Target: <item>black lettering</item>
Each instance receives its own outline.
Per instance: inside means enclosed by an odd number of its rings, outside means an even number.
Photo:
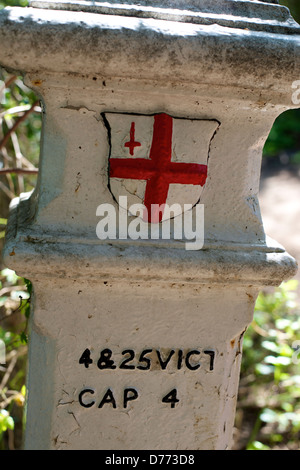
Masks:
[[[210,356],[210,371],[214,370],[214,366],[215,352],[211,350],[205,350],[204,353],[205,354]]]
[[[165,403],[171,404],[171,408],[174,408],[176,403],[180,402],[179,401],[179,399],[177,397],[177,391],[176,389],[172,389],[168,394],[163,397],[162,402]]]
[[[176,350],[171,350],[169,354],[169,355],[166,360],[163,360],[161,356],[161,354],[159,350],[156,350],[157,356],[161,367],[163,371],[164,370],[165,370],[167,366],[170,361],[171,357],[174,355],[175,351]]]
[[[101,351],[99,361],[98,359],[97,365],[99,369],[116,369],[116,367],[113,360],[111,360],[112,352],[110,349],[103,349],[105,350]]]
[[[178,350],[178,357],[177,366],[178,370],[180,370],[182,366],[183,355],[183,351],[182,350]]]
[[[127,408],[127,404],[129,401],[136,400],[138,397],[138,393],[135,389],[131,388],[126,388],[124,391],[124,395],[123,404],[124,408]]]
[[[83,400],[83,396],[87,393],[94,394],[94,391],[91,389],[85,389],[81,391],[79,395],[79,404],[84,407],[87,408],[88,408],[92,407],[95,403],[95,401],[93,401],[86,403]]]
[[[202,353],[198,350],[189,350],[185,356],[184,349],[172,349],[170,350],[162,350],[168,352],[163,352],[159,350],[154,350],[157,355],[158,363],[162,370],[166,370],[174,354],[178,353],[174,363],[174,367],[177,367],[177,370],[181,370],[184,365],[190,370],[198,370],[201,366],[200,361],[196,362],[196,359],[191,356],[198,356]],[[153,357],[146,357],[153,352],[153,349],[146,349],[142,351],[137,362],[137,365],[134,364],[136,354],[133,349],[126,349],[122,351],[123,358],[119,366],[120,369],[129,370],[133,370],[136,368],[140,370],[150,370],[151,368]],[[113,352],[107,348],[100,351],[100,356],[97,362],[97,366],[100,370],[107,369],[115,370],[117,366],[112,358]],[[93,359],[91,357],[91,351],[87,347],[79,358],[79,364],[83,364],[87,369],[93,363]],[[213,350],[205,350],[201,352],[209,356],[209,370],[214,371],[215,353]]]
[[[200,367],[200,363],[193,365],[189,362],[191,356],[194,355],[198,355],[201,353],[197,350],[192,350],[187,353],[185,361],[187,368],[191,370],[196,370]]]
[[[129,357],[123,360],[121,364],[120,365],[120,369],[127,369],[131,370],[135,369],[135,366],[133,365],[128,365],[128,361],[129,362],[133,360],[135,356],[135,352],[133,350],[129,349],[122,351],[122,355],[130,354],[129,355]]]
[[[116,402],[113,393],[111,389],[108,389],[105,394],[103,398],[98,407],[98,408],[102,408],[104,405],[105,404],[112,404],[113,408],[116,408]]]
[[[93,362],[93,361],[90,356],[91,356],[91,353],[89,349],[85,349],[85,350],[82,354],[79,360],[79,364],[84,364],[85,368],[88,368],[90,364],[94,363]]]
[[[152,349],[147,349],[143,351],[142,352],[139,359],[139,363],[145,362],[143,363],[147,364],[144,366],[140,366],[142,365],[137,366],[137,369],[142,370],[149,370],[151,366],[151,359],[144,356],[152,352]]]

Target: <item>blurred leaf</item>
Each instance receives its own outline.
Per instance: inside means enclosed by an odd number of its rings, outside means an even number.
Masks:
[[[12,417],[10,416],[8,411],[4,409],[2,410],[0,410],[0,435],[8,429],[13,430],[14,428],[14,421]]]
[[[247,448],[247,450],[256,450],[254,451],[261,450],[271,450],[270,447],[267,446],[258,441],[253,441]]]
[[[261,364],[257,364],[254,369],[257,374],[260,375],[266,375],[273,374],[274,372],[274,367],[267,365]]]
[[[23,344],[27,344],[28,342],[28,337],[25,332],[22,332],[20,335],[20,339]]]
[[[291,363],[291,359],[287,357],[281,356],[276,356],[278,357],[272,356],[268,356],[263,360],[268,364],[270,364],[275,366],[280,365],[290,365]]]
[[[276,412],[270,409],[266,408],[261,414],[260,417],[261,421],[265,422],[266,423],[273,423],[277,421],[278,420],[278,416]]]
[[[1,275],[5,277],[8,283],[12,284],[12,285],[16,284],[19,279],[20,279],[15,272],[7,268],[6,268],[1,271]]]
[[[267,349],[276,353],[279,353],[280,351],[280,347],[278,345],[271,341],[263,341],[261,344],[263,348]]]

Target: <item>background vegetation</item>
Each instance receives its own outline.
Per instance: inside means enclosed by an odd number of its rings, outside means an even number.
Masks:
[[[297,281],[289,281],[271,293],[261,292],[256,304],[254,320],[245,337],[239,397],[236,422],[235,448],[251,450],[299,449],[300,433],[300,375],[299,371],[300,351],[300,304],[296,293]],[[41,127],[41,109],[33,93],[23,83],[20,77],[10,75],[2,71],[0,77],[0,252],[5,230],[10,200],[24,191],[29,191],[35,187],[39,156],[39,146]],[[11,450],[22,448],[26,386],[27,338],[27,323],[30,312],[31,286],[30,281],[20,278],[12,271],[0,265],[0,340],[4,341],[6,346],[6,362],[0,365],[0,449]],[[283,114],[276,121],[264,149],[264,161],[275,161],[279,164],[300,165],[300,110],[294,110]],[[300,0],[282,0],[282,4],[289,6],[295,18],[300,22]],[[27,6],[27,0],[0,0],[0,8],[9,5]]]

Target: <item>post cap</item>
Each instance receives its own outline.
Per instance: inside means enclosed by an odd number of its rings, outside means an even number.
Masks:
[[[300,27],[293,19],[287,7],[278,4],[278,0],[261,0],[257,1],[249,0],[201,0],[157,0],[112,0],[108,2],[89,0],[30,0],[29,6],[36,8],[88,12],[113,15],[143,18],[153,18],[171,21],[187,22],[195,24],[208,25],[216,24],[222,26],[280,33],[299,33]]]

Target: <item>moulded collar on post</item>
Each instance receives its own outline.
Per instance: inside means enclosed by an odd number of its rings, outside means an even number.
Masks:
[[[8,70],[27,72],[47,72],[81,74],[97,74],[118,77],[137,77],[150,80],[187,80],[191,83],[211,83],[234,86],[267,89],[271,93],[277,90],[290,100],[290,85],[300,75],[300,26],[294,21],[286,7],[277,4],[246,0],[213,0],[197,1],[167,0],[147,2],[132,2],[45,1],[33,0],[28,8],[8,7],[2,10],[0,16],[0,63]]]
[[[29,3],[31,7],[39,8],[89,12],[139,18],[154,18],[164,20],[206,25],[219,24],[217,25],[239,28],[246,28],[253,31],[266,31],[276,33],[299,34],[299,25],[294,21],[286,7],[278,4],[277,0],[270,1],[236,0],[205,0],[201,1],[197,0],[154,0],[150,1],[144,0],[140,1],[136,0],[102,2],[83,0],[60,0],[56,1],[38,0],[33,0]]]

